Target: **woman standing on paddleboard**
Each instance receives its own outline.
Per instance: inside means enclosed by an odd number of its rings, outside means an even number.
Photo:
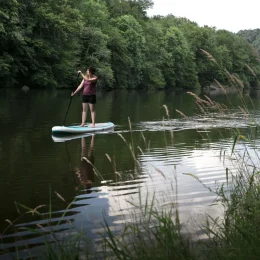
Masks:
[[[75,91],[76,92],[72,92],[71,96],[73,96],[78,92],[79,92],[82,87],[84,87],[83,89],[82,104],[82,121],[81,126],[84,126],[87,118],[88,105],[91,111],[92,127],[95,127],[95,123],[96,113],[95,109],[96,99],[96,87],[97,79],[98,79],[96,75],[94,75],[95,71],[95,69],[91,67],[89,67],[88,69],[87,67],[86,75],[85,75],[80,71],[77,72],[81,74],[81,75],[83,79],[79,86],[78,87]]]

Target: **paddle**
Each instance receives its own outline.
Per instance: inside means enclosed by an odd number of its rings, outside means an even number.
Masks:
[[[65,121],[70,107],[73,96],[72,97],[71,95],[70,100],[67,110],[63,123],[63,127],[65,125]],[[78,72],[76,84],[78,84],[78,80],[80,72],[79,74]]]

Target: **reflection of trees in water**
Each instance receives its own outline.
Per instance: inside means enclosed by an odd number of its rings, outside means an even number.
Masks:
[[[19,257],[25,257],[34,251],[39,256],[39,250],[43,249],[46,240],[51,244],[61,241],[62,244],[66,239],[70,239],[77,230],[78,225],[76,220],[79,214],[84,213],[84,207],[91,203],[86,201],[90,199],[94,196],[89,197],[86,194],[84,197],[80,196],[80,205],[77,204],[78,198],[76,196],[73,202],[69,205],[70,201],[65,201],[62,196],[55,192],[58,197],[66,204],[62,210],[55,210],[58,208],[53,203],[57,197],[50,199],[50,207],[51,212],[44,213],[49,206],[39,207],[35,208],[34,214],[30,213],[28,208],[26,209],[21,206],[19,210],[21,216],[14,223],[10,223],[10,227],[1,235],[0,256],[1,259],[12,259],[12,253],[14,258],[15,256],[16,247],[18,247]],[[78,182],[76,189],[84,190],[90,193],[89,189],[92,188],[94,180],[95,180],[93,167],[94,161],[94,156],[93,152],[94,148],[94,136],[93,134],[88,147],[85,136],[81,140],[81,152],[80,165],[74,168],[72,173],[77,175],[78,179],[74,177],[74,181]],[[25,249],[29,249],[27,253],[22,252]]]
[[[8,233],[3,234],[2,239],[2,243],[0,246],[0,259],[3,257],[2,253],[11,252],[15,257],[15,251],[17,246],[19,256],[23,256],[23,250],[28,248],[27,253],[34,252],[38,255],[43,248],[44,251],[44,244],[46,240],[55,244],[57,240],[62,242],[68,240],[78,232],[82,232],[88,238],[95,239],[100,238],[97,231],[100,227],[100,223],[105,219],[110,227],[120,226],[118,220],[122,220],[122,210],[128,211],[128,206],[125,201],[128,197],[138,193],[138,185],[145,181],[141,179],[123,181],[119,182],[115,180],[94,188],[93,184],[95,180],[95,173],[93,168],[94,164],[94,154],[95,136],[90,137],[84,137],[81,139],[81,153],[79,165],[71,168],[75,183],[71,183],[79,193],[74,199],[72,203],[68,206],[71,201],[61,202],[65,204],[61,210],[53,205],[51,214],[48,213],[48,205],[44,208],[37,209],[45,214],[32,216],[26,213],[27,217],[23,217],[17,221],[18,225],[14,229],[11,227]],[[51,204],[54,201],[52,197]],[[22,228],[22,231],[17,228]]]

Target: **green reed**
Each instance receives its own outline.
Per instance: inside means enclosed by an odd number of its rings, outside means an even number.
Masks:
[[[226,73],[230,80],[231,85],[236,87],[241,99],[242,108],[239,106],[245,118],[251,119],[251,124],[249,128],[251,132],[248,137],[242,135],[240,129],[235,129],[231,130],[234,139],[229,151],[224,151],[224,156],[222,156],[223,151],[219,154],[223,163],[230,162],[233,169],[226,167],[226,184],[222,185],[215,191],[218,201],[220,201],[225,209],[222,217],[214,219],[209,215],[204,227],[209,238],[204,248],[202,257],[206,259],[260,259],[260,249],[259,247],[260,239],[259,235],[260,231],[260,175],[260,159],[258,153],[258,149],[255,145],[255,141],[259,127],[250,113],[243,92],[243,83],[235,76],[225,70]],[[194,96],[201,112],[206,115],[211,113],[212,110],[218,111],[219,114],[224,116],[228,109],[224,106],[216,103],[208,98],[202,99],[192,93],[188,93]],[[238,144],[243,146],[244,150],[242,154],[235,148]],[[226,90],[218,83],[219,87],[226,93]],[[215,63],[217,63],[213,57],[208,57]],[[248,97],[253,107],[254,107],[252,100]],[[247,147],[251,146],[251,154]],[[247,64],[247,68],[252,72],[252,70]]]
[[[145,205],[133,205],[141,210],[141,214],[132,215],[132,221],[125,224],[125,228],[122,232],[120,236],[114,236],[108,224],[105,222],[104,226],[105,232],[103,239],[105,243],[105,247],[110,249],[113,259],[190,259],[196,259],[196,258],[191,249],[188,239],[186,239],[182,236],[180,224],[178,220],[178,210],[173,207],[170,209],[160,211],[155,209],[155,198],[154,195],[150,204],[145,199]]]

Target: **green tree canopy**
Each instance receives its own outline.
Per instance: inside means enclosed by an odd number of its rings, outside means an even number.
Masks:
[[[0,74],[1,86],[7,87],[27,85],[31,87],[53,87],[60,88],[73,86],[77,70],[84,70],[89,66],[96,66],[100,88],[142,88],[151,89],[176,88],[189,89],[203,87],[210,84],[216,79],[221,83],[229,85],[232,81],[229,75],[233,75],[244,82],[244,87],[259,87],[260,63],[259,51],[260,47],[260,29],[241,31],[237,34],[224,30],[219,30],[207,26],[201,27],[185,18],[178,18],[173,15],[148,17],[147,10],[153,6],[153,0],[81,0],[77,1],[67,0],[47,1],[39,0],[13,0],[5,1],[1,0],[0,19]]]

